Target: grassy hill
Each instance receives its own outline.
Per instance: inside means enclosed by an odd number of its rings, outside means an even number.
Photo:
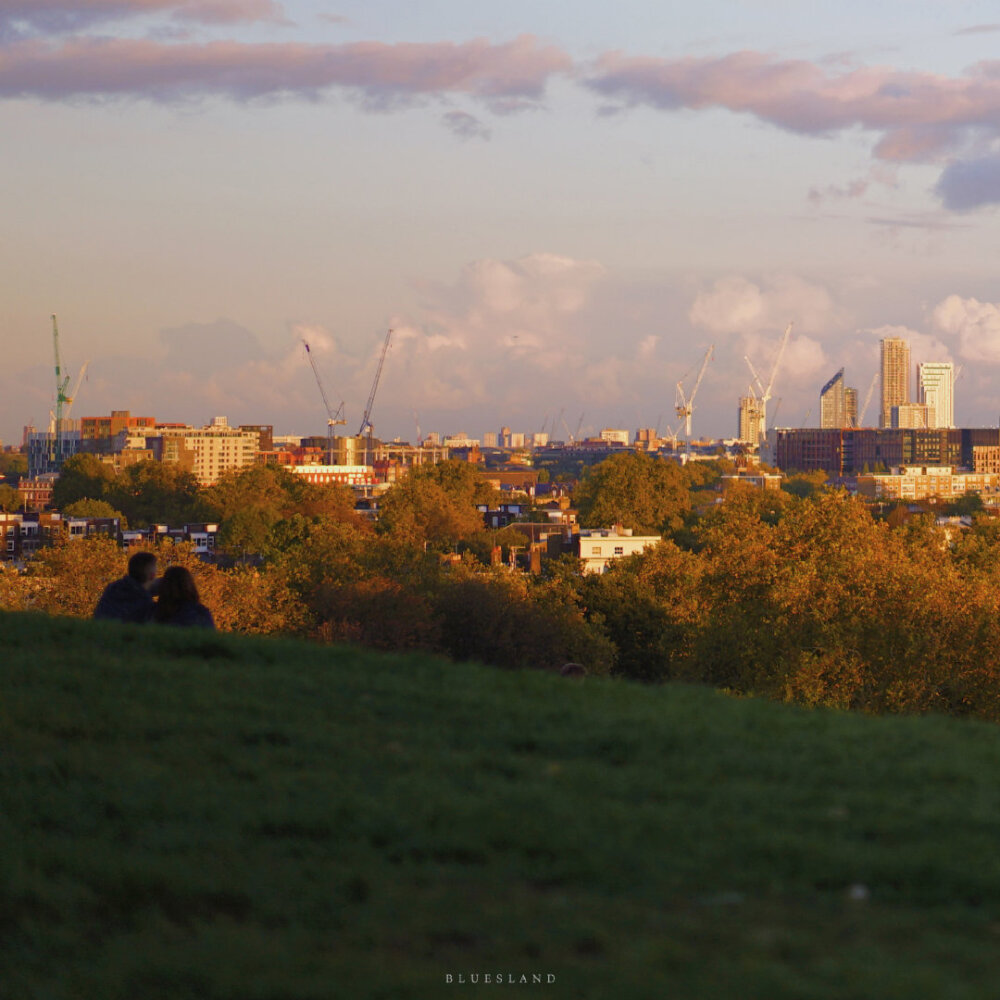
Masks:
[[[995,995],[1000,975],[1000,728],[944,719],[869,718],[734,699],[690,687],[650,688],[589,678],[581,680],[290,642],[7,614],[0,626],[0,996],[54,1000],[265,1000],[530,995],[595,998],[978,998]],[[543,985],[485,986],[486,975],[543,975]]]

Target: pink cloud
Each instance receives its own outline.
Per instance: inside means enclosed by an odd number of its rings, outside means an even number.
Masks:
[[[201,44],[167,44],[146,40],[79,38],[56,44],[33,40],[0,47],[0,97],[35,97],[52,101],[83,97],[133,97],[162,100],[220,94],[239,99],[290,95],[313,98],[329,88],[346,88],[360,93],[371,107],[382,107],[420,95],[465,94],[504,105],[512,98],[540,99],[550,75],[571,69],[570,57],[557,47],[541,45],[533,36],[523,35],[507,43],[493,44],[482,38],[464,42],[386,44],[368,41],[335,46],[294,43],[252,44],[224,41]]]
[[[869,67],[836,73],[804,60],[779,60],[762,53],[746,51],[713,58],[687,58],[675,60],[628,57],[618,52],[603,55],[587,82],[589,87],[603,96],[630,105],[646,105],[667,110],[719,107],[752,115],[792,132],[822,134],[858,127],[883,133],[875,155],[886,160],[915,161],[937,158],[961,140],[966,129],[1000,130],[1000,62],[978,63],[960,78],[881,67]]]
[[[78,0],[0,0],[0,28],[19,28],[40,31],[63,31],[76,29],[98,23],[151,14],[165,13],[178,18],[205,23],[233,23],[283,19],[282,5],[274,0],[86,0],[85,4]]]

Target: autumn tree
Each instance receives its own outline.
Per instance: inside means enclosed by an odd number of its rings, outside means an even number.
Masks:
[[[578,485],[574,498],[579,511],[580,523],[586,527],[608,527],[617,524],[643,534],[672,532],[682,526],[684,516],[690,509],[688,482],[680,465],[642,452],[629,452],[614,455],[588,470]]]
[[[378,530],[410,544],[426,544],[436,549],[450,550],[461,540],[481,530],[484,522],[476,504],[495,505],[499,498],[497,491],[482,480],[476,468],[468,463],[449,461],[431,465],[420,466],[412,470],[389,490],[380,503]]]

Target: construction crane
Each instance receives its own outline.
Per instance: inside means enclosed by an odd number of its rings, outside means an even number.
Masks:
[[[334,429],[336,425],[347,424],[344,415],[344,405],[343,400],[335,413],[332,409],[325,391],[320,374],[308,342],[303,338],[303,344],[327,413],[328,439],[328,464],[333,466],[334,440]]]
[[[580,416],[576,428],[575,434],[571,436],[571,443],[579,441],[582,425],[585,415],[585,410]]]
[[[62,455],[61,438],[62,434],[63,406],[67,402],[66,389],[70,380],[70,375],[62,375],[59,346],[59,333],[56,314],[52,316],[55,380],[56,389],[54,419],[55,432],[52,441],[52,449],[49,454],[54,463],[61,463]]]
[[[690,441],[692,430],[692,420],[695,398],[702,382],[705,372],[714,352],[714,345],[710,345],[706,352],[692,390],[688,396],[684,388],[683,382],[689,377],[690,372],[681,380],[676,383],[675,411],[681,422],[678,428],[678,433],[683,427],[687,443],[687,451],[690,455]]]
[[[365,457],[365,463],[367,466],[372,446],[373,427],[371,421],[371,415],[387,352],[390,345],[392,333],[392,328],[388,328],[379,358],[375,374],[360,427],[357,436],[367,434],[367,441]]]
[[[89,359],[82,365],[71,395],[65,398],[65,402],[64,419],[68,419],[74,402],[76,398],[89,366]]]
[[[756,408],[759,415],[760,441],[762,445],[767,439],[767,428],[766,413],[767,403],[772,397],[772,391],[779,366],[790,336],[793,324],[789,322],[782,337],[768,383],[766,388],[753,366],[748,356],[744,356],[756,384],[758,392],[754,394]]]
[[[856,427],[864,427],[864,419],[869,406],[871,402],[875,386],[881,375],[877,370],[873,376],[860,411],[858,413]]]

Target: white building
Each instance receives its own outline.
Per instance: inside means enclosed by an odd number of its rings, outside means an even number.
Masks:
[[[954,428],[954,365],[950,362],[925,362],[918,364],[918,402],[927,406],[928,414],[928,427]]]
[[[630,443],[630,432],[626,429],[619,429],[605,428],[600,431],[600,440],[614,444],[621,444],[627,447]]]
[[[581,529],[579,535],[579,557],[583,563],[582,571],[586,573],[603,573],[610,562],[623,557],[641,552],[661,542],[661,536],[638,536],[633,534],[631,529],[617,528],[608,529]]]

